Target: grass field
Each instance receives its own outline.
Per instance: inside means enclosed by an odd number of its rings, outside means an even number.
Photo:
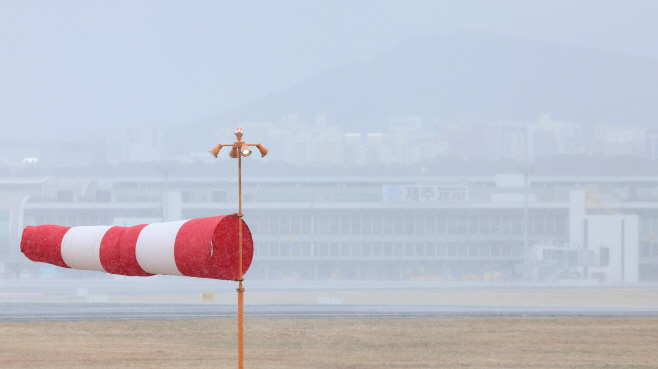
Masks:
[[[658,368],[658,318],[603,318],[439,318],[433,319],[405,318],[401,319],[250,319],[246,320],[245,347],[246,368],[541,368]],[[115,321],[0,323],[0,368],[237,368],[236,321],[232,319],[207,319],[199,320]]]

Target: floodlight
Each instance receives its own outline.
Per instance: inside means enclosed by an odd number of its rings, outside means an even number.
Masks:
[[[209,151],[216,159],[218,156],[218,154],[221,149],[224,145],[218,144],[216,147]]]
[[[232,158],[237,158],[238,156],[238,151],[236,146],[233,146],[230,152],[229,151],[229,156]]]
[[[263,157],[268,154],[268,149],[263,146],[260,143],[256,145],[256,146],[261,154],[262,158]]]
[[[240,154],[244,157],[246,157],[250,155],[251,153],[251,149],[250,151],[246,143],[242,143],[242,145],[240,149]]]

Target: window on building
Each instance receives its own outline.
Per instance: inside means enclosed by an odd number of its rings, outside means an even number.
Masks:
[[[280,217],[271,215],[269,217],[269,234],[280,234]]]
[[[191,196],[190,191],[182,191],[181,194],[181,202],[184,203],[190,203],[191,201]]]
[[[404,234],[403,231],[404,226],[403,223],[403,217],[399,215],[393,218],[393,234]]]
[[[354,235],[358,235],[362,233],[362,224],[361,217],[358,215],[349,218],[350,222],[351,234]]]
[[[73,202],[73,191],[71,190],[58,190],[57,193],[57,201],[60,202]]]
[[[301,234],[301,217],[297,216],[294,216],[290,218],[290,234],[297,235]]]
[[[340,243],[340,256],[343,257],[350,257],[350,245],[351,244],[343,242],[345,243]]]
[[[329,244],[327,243],[319,243],[318,246],[318,254],[320,257],[324,257],[329,256]]]
[[[290,243],[281,243],[280,246],[280,256],[283,257],[288,257],[292,255],[290,253],[291,245]]]
[[[417,243],[413,246],[415,247],[415,256],[417,257],[421,257],[426,256],[426,244],[424,243]]]
[[[300,234],[306,235],[310,235],[312,230],[312,222],[313,218],[308,216],[302,216],[301,219],[300,230]]]
[[[212,194],[212,202],[226,202],[227,200],[227,192],[225,191],[213,191]]]
[[[519,216],[513,216],[512,221],[512,234],[514,234],[518,235],[523,233],[523,217]]]
[[[257,218],[257,233],[265,235],[269,233],[267,217],[268,216],[264,214],[260,214]]]
[[[476,216],[469,216],[468,219],[468,233],[472,235],[479,234],[479,218]]]
[[[413,257],[415,252],[414,244],[412,243],[406,243],[403,245],[404,249],[404,256],[407,257]]]
[[[317,217],[316,219],[317,229],[317,233],[320,235],[328,235],[329,233],[329,223],[327,218],[325,217]]]
[[[365,216],[361,218],[361,227],[362,233],[368,235],[373,233],[372,230],[372,225],[373,219],[369,216]]]
[[[446,234],[446,217],[442,216],[438,216],[436,220],[436,234],[443,235],[441,234]]]
[[[430,216],[426,218],[426,234],[428,235],[432,235],[436,234],[436,219],[434,216]]]
[[[338,243],[330,243],[329,248],[329,252],[330,252],[329,256],[332,257],[336,257],[340,256],[340,252],[339,247],[340,249],[340,244]]]
[[[300,243],[292,243],[290,246],[290,250],[292,258],[293,257],[298,257],[302,256],[301,249],[302,247]]]
[[[415,234],[414,220],[414,216],[411,214],[406,214],[403,219],[404,221],[404,234],[411,235],[411,234]]]
[[[504,234],[511,234],[512,232],[512,221],[511,217],[505,215],[501,217],[501,233]]]
[[[426,233],[426,226],[425,228],[427,217],[425,216],[415,216],[414,219],[414,234],[419,235],[425,235]]]
[[[395,243],[394,248],[394,252],[393,256],[397,257],[401,257],[405,254],[403,254],[404,250],[404,244],[402,243]]]
[[[382,256],[385,257],[392,257],[393,255],[393,243],[383,243],[383,249]]]
[[[270,251],[270,256],[275,257],[281,256],[280,255],[280,244],[278,243],[270,243],[269,247]]]
[[[310,243],[302,243],[301,246],[301,256],[305,257],[309,257],[313,256],[313,245]]]
[[[287,235],[288,235],[292,234],[291,230],[291,226],[292,220],[290,217],[283,216],[279,218],[280,224],[280,234]]]
[[[334,235],[338,235],[340,230],[339,223],[339,217],[337,216],[332,216],[330,217],[329,218],[329,234]]]
[[[355,257],[360,257],[361,255],[361,243],[358,243],[354,242],[356,243],[351,243],[350,248],[350,256]]]
[[[499,215],[495,215],[490,218],[490,230],[491,234],[500,234],[501,232],[501,219]]]
[[[468,230],[468,218],[465,216],[460,216],[457,218],[458,226],[458,233],[462,235],[463,235],[467,234]]]
[[[112,195],[110,190],[97,190],[95,194],[95,198],[96,202],[111,202],[111,199]]]
[[[382,225],[382,234],[388,235],[393,234],[393,218],[390,216],[384,216],[382,220],[383,220]]]
[[[446,222],[447,234],[457,234],[459,229],[459,219],[456,217],[451,216],[446,219]]]
[[[373,248],[371,243],[367,242],[362,244],[361,255],[363,257],[369,257],[373,256],[372,248],[373,250]]]
[[[434,257],[437,256],[437,249],[436,251],[437,246],[436,243],[430,242],[431,243],[426,243],[426,256],[430,257]]]
[[[377,235],[381,235],[383,231],[383,220],[381,216],[376,216],[372,218],[372,233]]]

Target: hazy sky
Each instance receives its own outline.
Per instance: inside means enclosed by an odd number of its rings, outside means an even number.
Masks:
[[[514,36],[615,51],[658,59],[658,1],[335,1],[152,1],[0,1],[0,124],[3,138],[26,140],[51,138],[79,139],[105,132],[112,134],[116,127],[154,122],[165,126],[184,124],[208,117],[256,97],[290,86],[328,68],[350,61],[368,59],[410,37],[432,33],[448,33],[463,29],[492,31]]]

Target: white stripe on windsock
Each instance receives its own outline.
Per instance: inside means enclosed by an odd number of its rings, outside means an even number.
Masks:
[[[105,233],[113,226],[82,226],[70,228],[64,236],[61,243],[61,250],[62,258],[69,267],[74,269],[87,270],[106,272],[101,263],[99,253],[101,242]]]
[[[175,242],[178,232],[182,226],[187,220],[181,221],[150,224],[143,228],[137,240],[135,253],[137,261],[141,268],[148,273],[154,274],[177,275],[183,276],[176,265],[174,250]]]

